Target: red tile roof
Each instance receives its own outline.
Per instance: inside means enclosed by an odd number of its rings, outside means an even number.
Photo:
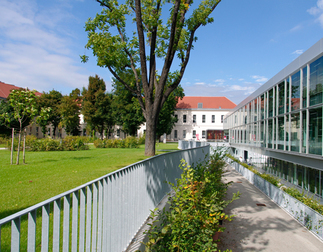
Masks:
[[[0,98],[6,99],[9,95],[11,91],[11,90],[16,89],[21,89],[21,87],[14,86],[14,85],[4,83],[0,81]],[[38,92],[34,93],[38,96],[39,96],[42,94]]]
[[[198,108],[198,103],[202,103],[202,108],[205,109],[220,109],[221,106],[221,109],[232,109],[236,107],[236,104],[229,100],[228,98],[224,97],[206,97],[196,96],[198,97],[192,96],[185,96],[183,99],[178,101],[176,108],[179,109],[194,109]]]

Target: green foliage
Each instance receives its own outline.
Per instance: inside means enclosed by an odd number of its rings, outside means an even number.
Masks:
[[[123,1],[97,0],[103,8],[93,19],[89,19],[85,25],[85,29],[88,34],[88,41],[85,47],[92,50],[93,54],[97,59],[97,66],[108,68],[114,78],[130,91],[142,111],[146,121],[146,133],[147,137],[145,153],[150,156],[155,154],[155,145],[159,113],[170,95],[179,85],[182,79],[190,57],[190,53],[196,40],[195,33],[200,27],[212,22],[214,18],[208,17],[222,0],[211,0],[201,1],[199,5],[193,5],[193,1],[165,1],[137,0]],[[81,59],[84,63],[90,58],[84,54]],[[173,65],[176,56],[178,65],[177,70]],[[137,24],[133,30],[134,25],[128,22],[132,19]],[[168,17],[161,13],[168,14]],[[172,125],[173,119],[169,124]]]
[[[231,202],[239,197],[239,193],[233,195],[232,200],[224,200],[228,184],[223,183],[221,180],[225,164],[222,152],[216,152],[208,161],[207,157],[203,162],[191,167],[182,160],[180,167],[183,171],[180,179],[178,179],[176,185],[171,184],[175,194],[169,198],[169,211],[164,210],[157,212],[155,208],[150,218],[158,217],[159,220],[154,220],[150,230],[146,231],[149,237],[145,251],[211,251],[217,251],[217,244],[213,240],[213,235],[217,232],[223,232],[224,228],[220,224],[222,220],[232,220],[232,216],[223,213],[224,208]]]
[[[282,191],[283,190],[290,195],[298,200],[311,208],[319,213],[323,215],[323,205],[318,202],[319,201],[312,198],[314,197],[310,197],[307,195],[305,195],[304,190],[302,193],[297,190],[296,188],[282,187]]]
[[[48,117],[40,117],[38,121],[37,122],[40,126],[42,128],[42,132],[45,136],[47,130],[46,126],[51,125],[53,128],[53,133],[55,137],[56,131],[56,130],[61,120],[60,105],[63,97],[61,93],[55,90],[53,90],[48,93],[44,92],[41,96],[37,98],[37,101],[38,111],[41,111],[41,108],[50,108],[50,110],[48,114]]]
[[[105,140],[98,139],[94,141],[94,146],[97,148],[139,148],[139,139],[135,137],[129,136],[125,139],[103,139]]]
[[[70,151],[83,150],[87,150],[89,149],[88,145],[85,144],[87,140],[85,137],[76,137],[68,136],[63,139],[54,139],[48,138],[38,139],[34,136],[33,135],[30,135],[26,136],[26,150],[29,151]],[[14,139],[14,149],[17,150],[18,145],[18,141]],[[7,145],[10,150],[11,147],[11,142],[10,138],[7,142]]]
[[[80,98],[81,100],[80,94],[80,90],[76,88],[77,89],[73,90],[69,96],[64,96],[59,107],[61,114],[62,117],[61,122],[61,126],[64,127],[67,134],[75,136],[79,135],[80,130],[79,129],[80,124],[79,126],[80,121],[79,117],[80,113]]]
[[[261,177],[270,183],[278,187],[280,183],[280,180],[276,177],[269,174],[263,174],[261,173],[257,170],[251,166],[243,162],[240,162],[239,159],[236,158],[229,154],[226,154],[227,156],[235,162],[236,162],[253,172],[255,174]]]
[[[98,132],[101,134],[101,138],[103,139],[103,133],[106,129],[108,136],[112,129],[115,124],[115,120],[113,115],[113,111],[112,104],[113,98],[112,94],[105,93],[106,87],[105,82],[96,75],[95,77],[89,76],[89,82],[88,89],[83,88],[82,94],[83,98],[82,107],[82,112],[84,116],[84,120],[88,123],[89,128]]]

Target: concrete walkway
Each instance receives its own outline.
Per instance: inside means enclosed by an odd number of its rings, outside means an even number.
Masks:
[[[294,252],[315,251],[323,251],[323,243],[272,201],[264,194],[250,183],[231,167],[227,166],[224,178],[226,182],[234,181],[228,188],[228,197],[238,190],[241,194],[240,199],[233,202],[227,207],[225,213],[237,216],[230,222],[227,221],[222,224],[227,228],[220,236],[221,241],[219,245],[220,250],[230,249],[234,252],[259,251],[290,251]]]

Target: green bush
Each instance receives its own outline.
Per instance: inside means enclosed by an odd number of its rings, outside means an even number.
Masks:
[[[210,163],[207,158],[204,162],[191,167],[182,160],[180,167],[183,171],[180,179],[178,179],[176,185],[170,184],[176,194],[169,199],[169,211],[164,210],[162,211],[153,210],[151,218],[159,217],[153,223],[150,230],[146,231],[149,239],[146,245],[146,251],[182,251],[217,251],[217,245],[213,240],[213,235],[217,232],[223,232],[224,228],[220,224],[222,220],[231,220],[232,217],[223,213],[223,209],[231,202],[239,197],[239,193],[233,195],[231,200],[224,200],[228,184],[223,183],[221,180],[225,163],[221,154],[217,153],[210,158]]]
[[[33,135],[30,135],[26,136],[26,150],[29,151],[63,151],[86,150],[90,148],[83,142],[83,141],[82,137],[80,137],[74,136],[76,137],[68,136],[63,139],[56,139],[46,138],[38,139],[34,136]],[[18,140],[16,137],[14,141],[14,147],[16,151],[17,149],[18,144]],[[7,143],[9,150],[11,147],[11,140],[8,140],[8,145]],[[23,145],[21,142],[21,150]]]
[[[105,140],[98,139],[94,141],[94,146],[97,148],[139,148],[138,140],[136,137],[132,137],[130,136],[125,139],[103,139]]]
[[[138,139],[138,144],[141,145],[145,144],[145,134]]]

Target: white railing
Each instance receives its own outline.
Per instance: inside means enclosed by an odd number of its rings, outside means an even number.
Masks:
[[[167,182],[175,183],[176,179],[180,177],[181,172],[179,168],[180,160],[184,159],[189,165],[200,160],[204,160],[205,156],[210,153],[210,147],[206,146],[192,149],[173,152],[156,156],[140,162],[133,164],[40,203],[0,220],[0,251],[58,251],[96,251],[100,252],[113,251],[124,251],[130,243],[132,239],[148,217],[150,213],[171,189]]]

